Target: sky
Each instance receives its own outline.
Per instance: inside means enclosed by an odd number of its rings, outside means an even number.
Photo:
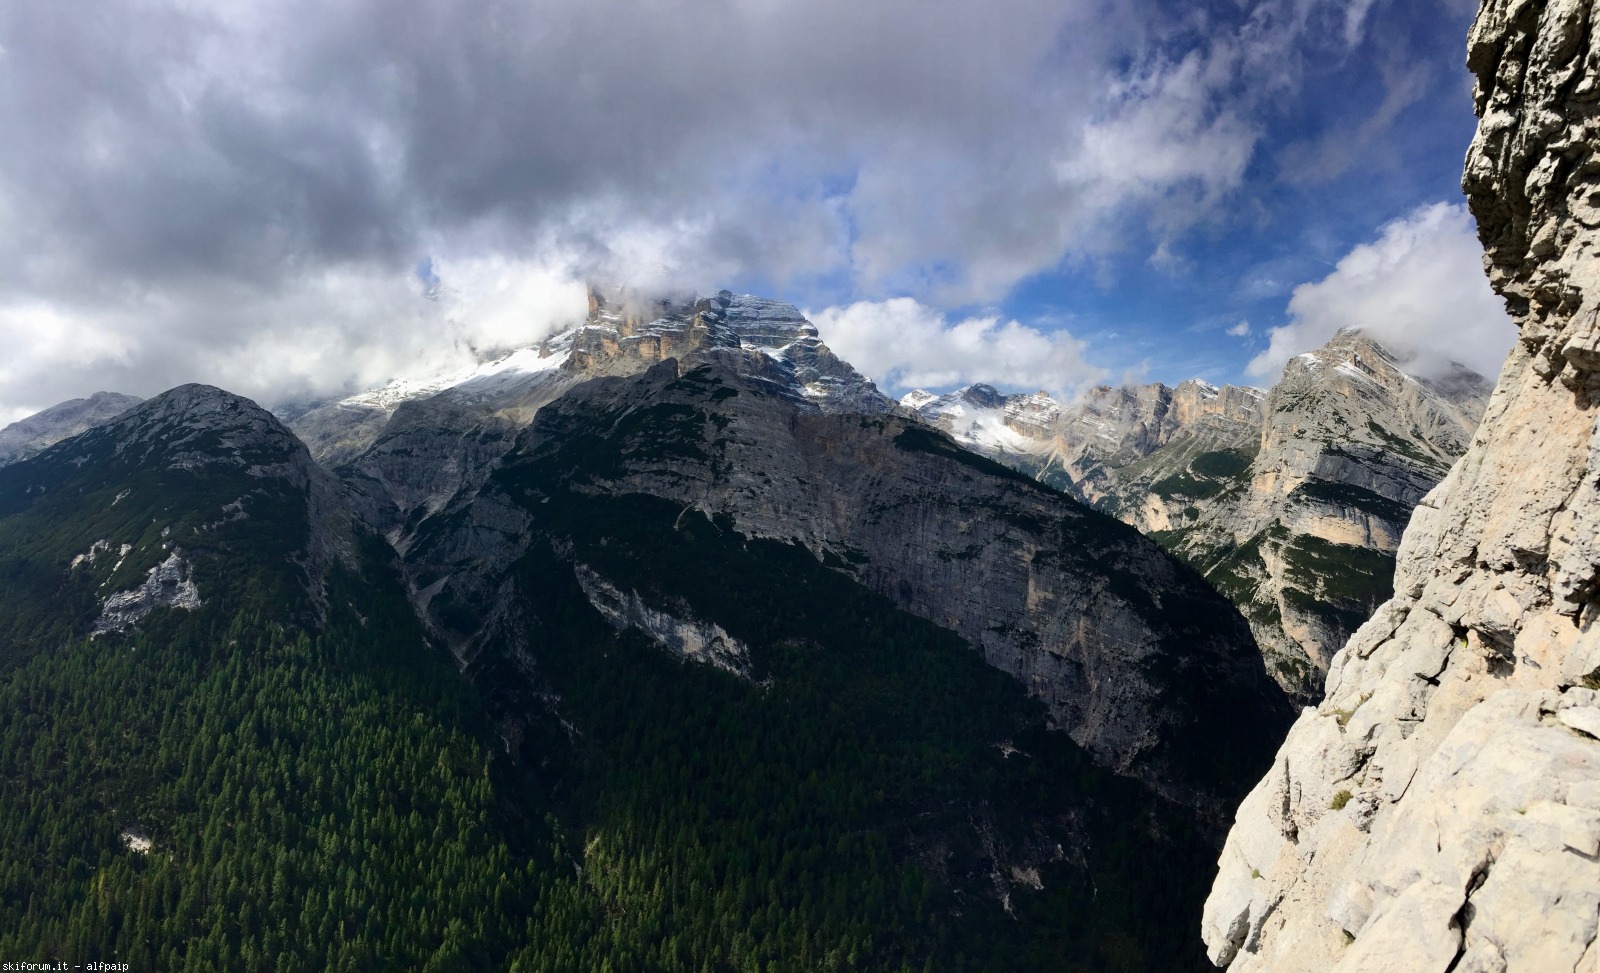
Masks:
[[[1515,334],[1483,276],[1474,228],[1457,186],[1474,123],[1464,52],[1471,0],[540,0],[0,0],[0,423],[102,388],[147,396],[188,380],[213,383],[272,405],[308,401],[447,370],[578,323],[589,279],[675,292],[731,289],[789,300],[806,310],[832,347],[892,393],[980,382],[1073,398],[1095,382],[1206,380],[1271,385],[1285,361],[1350,325],[1367,327],[1427,368],[1452,358],[1493,375]]]

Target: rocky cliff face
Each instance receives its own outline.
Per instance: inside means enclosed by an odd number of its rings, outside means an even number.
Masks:
[[[1066,407],[1043,392],[1003,395],[989,385],[977,384],[938,397],[917,389],[903,397],[900,404],[975,451],[1023,471],[1086,502],[1097,505],[1113,492],[1118,471],[1204,426],[1206,435],[1242,442],[1253,439],[1259,430],[1261,390],[1234,386],[1218,387],[1193,379],[1172,388],[1160,383],[1125,387],[1096,386],[1078,403]]]
[[[640,376],[596,380],[578,387],[541,411],[494,481],[517,482],[522,470],[561,470],[559,480],[533,489],[492,485],[441,512],[408,555],[419,585],[447,612],[462,604],[489,621],[503,612],[495,572],[521,558],[545,497],[553,490],[597,497],[653,496],[747,537],[793,543],[904,609],[962,635],[992,665],[1014,676],[1048,707],[1054,721],[1102,765],[1145,781],[1168,797],[1208,813],[1231,770],[1213,761],[1219,751],[1246,763],[1285,708],[1264,674],[1241,618],[1197,577],[1132,530],[1004,467],[973,455],[919,422],[898,415],[828,413],[808,396],[791,395],[767,353],[712,346],[682,361],[666,360]],[[459,650],[469,659],[476,651],[471,632]]]
[[[1464,451],[1489,395],[1490,382],[1463,368],[1435,377],[1413,375],[1387,350],[1357,329],[1346,329],[1322,348],[1294,358],[1271,391],[1203,383],[1097,388],[1080,404],[1063,409],[1043,394],[1005,396],[982,384],[940,397],[911,392],[901,403],[970,447],[1083,499],[1135,526],[1195,566],[1245,613],[1274,677],[1284,689],[1308,701],[1318,697],[1330,657],[1391,592],[1394,551],[1411,511]]]
[[[1252,444],[1196,431],[1115,474],[1107,506],[1187,560],[1234,600],[1246,615],[1275,677],[1287,690],[1315,700],[1333,654],[1392,592],[1393,558],[1410,513],[1464,451],[1488,396],[1488,381],[1461,367],[1439,378],[1413,375],[1386,349],[1357,329],[1346,329],[1321,348],[1293,358],[1265,401],[1258,437]]]
[[[535,413],[576,385],[595,377],[637,374],[662,361],[707,349],[749,349],[761,355],[740,359],[772,392],[829,412],[882,413],[893,406],[876,387],[828,349],[813,326],[792,305],[723,291],[712,298],[647,301],[591,288],[588,317],[582,326],[457,375],[422,383],[400,382],[305,412],[289,423],[325,467],[338,468],[355,489],[362,515],[402,550],[409,545],[411,531],[460,493],[475,489]]]
[[[1323,705],[1303,713],[1268,773],[1239,810],[1206,911],[1203,932],[1213,961],[1239,971],[1588,971],[1600,965],[1600,697],[1600,599],[1600,453],[1595,404],[1600,385],[1600,281],[1596,260],[1600,224],[1600,58],[1590,4],[1565,0],[1486,0],[1468,42],[1480,121],[1463,180],[1487,253],[1486,268],[1522,331],[1469,450],[1419,508],[1400,545],[1394,596],[1332,661]]]
[[[86,398],[69,400],[13,423],[0,429],[0,466],[30,457],[53,444],[111,420],[142,401],[139,397],[110,392],[98,392]]]

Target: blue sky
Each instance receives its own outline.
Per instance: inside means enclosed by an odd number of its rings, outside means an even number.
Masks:
[[[1474,11],[1469,4],[1379,2],[1366,8],[1358,29],[1347,32],[1309,27],[1281,49],[1287,64],[1268,98],[1224,88],[1215,98],[1245,115],[1250,162],[1217,201],[1175,229],[1161,223],[1164,205],[1189,205],[1183,184],[1119,214],[1111,228],[1117,242],[1100,252],[1072,253],[1052,267],[1024,277],[998,301],[943,310],[946,323],[972,318],[1011,320],[1042,330],[1066,329],[1083,343],[1084,381],[1177,381],[1197,376],[1219,383],[1272,384],[1286,355],[1317,346],[1342,325],[1366,326],[1428,366],[1440,359],[1463,360],[1491,376],[1512,341],[1512,328],[1481,278],[1470,218],[1460,207],[1460,167],[1475,126],[1462,42]],[[1223,4],[1205,32],[1179,39],[1172,60],[1226,39],[1261,6]],[[1340,262],[1385,251],[1385,266],[1363,275]],[[1025,368],[1002,388],[1048,384],[1047,377]],[[1318,299],[1314,314],[1291,304],[1298,287]],[[888,360],[836,333],[837,341],[863,358]],[[1326,18],[1351,17],[1352,5],[1323,6]],[[914,365],[894,375],[939,377]],[[1407,246],[1398,241],[1419,225],[1428,228]],[[1236,78],[1245,89],[1260,78]],[[1064,383],[1051,391],[1073,393]]]
[[[1055,315],[1071,320],[1096,361],[1117,374],[1146,365],[1152,378],[1172,382],[1196,374],[1218,381],[1262,381],[1243,372],[1248,359],[1265,348],[1267,329],[1286,323],[1287,304],[1294,286],[1326,277],[1352,248],[1378,238],[1382,226],[1432,202],[1458,202],[1461,164],[1475,127],[1462,41],[1471,17],[1460,9],[1412,2],[1374,4],[1359,42],[1346,52],[1338,45],[1307,43],[1302,86],[1258,116],[1262,134],[1240,188],[1212,219],[1181,236],[1171,246],[1177,266],[1158,267],[1150,258],[1162,241],[1149,232],[1132,237],[1124,250],[1094,265],[1065,265],[1025,280],[998,305],[1005,315],[1033,321]],[[1249,321],[1250,334],[1228,341],[1226,329]]]
[[[1373,328],[1422,362],[1448,355],[1492,371],[1512,332],[1483,279],[1456,183],[1473,125],[1463,46],[1474,7],[1466,0],[850,0],[701,0],[692,6],[620,0],[238,0],[202,6],[175,0],[100,0],[95,4],[0,4],[0,126],[25,135],[0,162],[0,422],[102,388],[149,395],[183,381],[209,381],[271,403],[341,394],[531,342],[582,317],[588,279],[677,294],[729,287],[788,299],[810,311],[829,342],[890,391],[980,381],[1073,396],[1095,381],[1207,379],[1271,384],[1282,361],[1350,323]]]

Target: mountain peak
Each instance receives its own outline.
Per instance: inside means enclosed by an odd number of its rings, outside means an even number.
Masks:
[[[306,451],[304,445],[278,419],[250,399],[206,384],[184,384],[152,398],[90,434],[114,441],[116,454],[144,466],[156,463],[158,454],[163,466],[190,469],[219,464],[256,467],[266,464],[281,464]]]
[[[69,438],[112,419],[143,401],[139,397],[101,390],[87,397],[68,400],[17,421],[0,429],[0,466],[27,458],[60,441]]]

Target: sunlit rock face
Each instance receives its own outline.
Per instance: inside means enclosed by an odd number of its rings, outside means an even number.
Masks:
[[[1275,679],[1284,689],[1310,702],[1318,698],[1331,656],[1391,593],[1394,553],[1412,510],[1465,450],[1493,387],[1490,381],[1458,365],[1444,374],[1419,374],[1357,327],[1341,331],[1323,347],[1296,357],[1271,391],[1196,381],[1094,389],[1081,402],[1064,407],[1045,394],[1003,395],[984,384],[939,396],[913,391],[900,404],[974,449],[1079,497],[1145,532],[1198,569],[1243,611]]]
[[[1246,443],[1200,428],[1116,475],[1110,507],[1192,564],[1238,605],[1249,621],[1272,674],[1284,688],[1311,702],[1318,697],[1331,657],[1391,593],[1395,552],[1412,511],[1466,449],[1490,393],[1489,381],[1460,366],[1443,375],[1412,374],[1406,364],[1359,329],[1345,329],[1320,348],[1293,358],[1263,403],[1256,440]]]
[[[1233,386],[1219,387],[1193,379],[1172,388],[1163,384],[1094,387],[1078,402],[1064,405],[1044,391],[1006,395],[985,384],[974,384],[940,396],[916,389],[902,397],[899,405],[945,431],[968,448],[1010,465],[1091,504],[1102,504],[1116,492],[1120,470],[1203,428],[1207,435],[1220,435],[1231,444],[1252,442],[1259,434],[1262,389]]]
[[[776,394],[821,412],[880,413],[894,404],[821,341],[814,326],[793,305],[724,291],[710,298],[646,299],[622,290],[591,287],[587,317],[582,325],[453,375],[426,382],[400,381],[303,412],[288,422],[319,462],[340,472],[354,488],[363,517],[404,551],[417,524],[481,483],[535,413],[579,384],[597,377],[637,375],[661,362],[718,349],[752,352],[730,358]]]
[[[1563,0],[1487,0],[1468,41],[1480,126],[1467,160],[1464,184],[1486,249],[1488,274],[1517,320],[1521,333],[1467,453],[1417,510],[1399,546],[1395,594],[1332,661],[1324,703],[1303,713],[1266,776],[1240,807],[1205,914],[1203,932],[1212,960],[1237,971],[1589,971],[1600,965],[1600,698],[1600,631],[1600,449],[1594,404],[1600,388],[1600,180],[1600,57],[1588,4]]]

